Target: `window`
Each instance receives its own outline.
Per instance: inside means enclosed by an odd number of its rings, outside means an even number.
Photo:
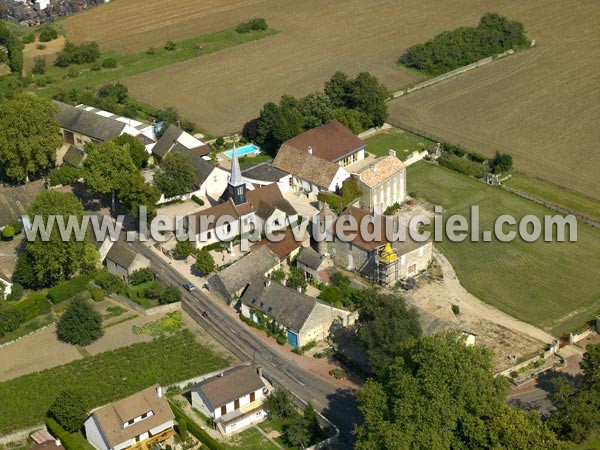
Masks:
[[[224,406],[221,406],[220,411],[221,411],[221,415],[225,415],[227,412],[227,410],[226,405],[222,405]]]
[[[416,264],[412,264],[414,265],[409,266],[408,270],[409,274],[413,274],[416,273]]]
[[[208,231],[207,234],[207,239],[211,239],[212,237],[212,232]]]
[[[240,403],[239,399],[236,399],[234,402],[234,410],[235,410],[239,409],[240,405]]]
[[[251,392],[250,395],[250,402],[254,402],[255,400],[255,392]]]

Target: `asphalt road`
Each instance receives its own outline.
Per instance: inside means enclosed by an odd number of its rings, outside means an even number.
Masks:
[[[198,288],[192,293],[184,291],[182,306],[207,332],[243,361],[251,361],[263,367],[266,377],[283,386],[306,402],[310,401],[317,410],[338,427],[340,435],[338,448],[349,449],[353,447],[354,440],[351,432],[354,426],[361,418],[354,393],[345,389],[339,389],[297,365],[293,360],[282,357],[250,332],[244,323],[231,316],[223,310],[228,307],[224,302],[217,303]],[[154,270],[161,282],[180,286],[188,280],[167,263],[151,249],[140,243],[133,243],[139,252],[150,259]],[[202,316],[203,311],[208,311],[209,315],[207,319]]]

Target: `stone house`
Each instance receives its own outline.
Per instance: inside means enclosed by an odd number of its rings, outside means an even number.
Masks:
[[[191,392],[191,403],[193,408],[197,409],[210,418],[214,419],[214,426],[225,437],[241,431],[251,425],[263,421],[266,416],[263,406],[265,398],[273,388],[265,379],[261,377],[255,368],[249,365],[242,365],[230,369],[210,378],[204,380],[192,387]]]
[[[86,438],[91,445],[98,450],[122,450],[127,448],[133,450],[144,450],[162,442],[174,435],[174,416],[161,386],[155,385],[118,401],[94,410],[84,424]]]
[[[298,255],[297,262],[297,268],[304,273],[307,280],[315,280],[320,283],[329,284],[331,268],[334,266],[332,260],[323,255],[320,254],[310,247],[302,248],[302,249]]]
[[[362,195],[360,198],[360,206],[367,210],[381,215],[385,209],[396,203],[401,204],[405,201],[406,195],[406,169],[403,163],[396,156],[394,150],[390,150],[390,155],[385,157],[378,158],[371,164],[358,172],[358,183],[362,191]]]
[[[298,348],[312,341],[321,341],[326,340],[333,328],[347,326],[353,323],[354,319],[350,312],[331,306],[298,291],[287,287],[277,282],[273,282],[269,279],[254,279],[240,298],[241,314],[246,317],[260,324],[264,317],[274,320],[286,333],[288,343],[293,347]]]
[[[108,272],[113,274],[122,279],[125,283],[129,284],[131,274],[137,270],[151,267],[150,260],[144,256],[138,253],[131,247],[127,244],[119,241],[114,243],[108,251],[104,259]]]

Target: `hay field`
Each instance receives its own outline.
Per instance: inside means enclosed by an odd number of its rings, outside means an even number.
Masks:
[[[600,159],[598,118],[600,114],[600,46],[600,3],[589,0],[552,0],[537,8],[527,8],[528,2],[516,7],[511,17],[523,21],[530,39],[536,39],[538,47],[478,69],[438,85],[390,102],[391,123],[403,123],[424,130],[443,139],[489,156],[499,150],[512,154],[517,168],[526,173],[600,199]]]
[[[321,0],[251,0],[239,2],[232,0],[179,0],[176,8],[161,0],[115,0],[111,3],[65,20],[70,40],[98,39],[102,48],[133,52],[164,44],[167,39],[183,39],[232,26],[255,15],[265,17],[271,27],[281,31],[278,35],[158,70],[126,79],[126,83],[133,97],[156,106],[175,104],[180,112],[214,134],[238,131],[246,120],[256,116],[265,101],[278,99],[283,93],[302,95],[322,87],[322,83],[338,69],[354,74],[361,71],[372,71],[393,90],[421,78],[419,74],[396,67],[395,63],[405,47],[428,39],[437,32],[463,25],[475,25],[482,14],[491,9],[513,12],[510,0],[490,0],[442,2],[438,0],[376,0],[369,2],[358,0],[337,0],[325,2]]]

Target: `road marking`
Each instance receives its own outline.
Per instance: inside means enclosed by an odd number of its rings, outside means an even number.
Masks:
[[[233,334],[237,334],[237,332],[235,330],[231,329],[230,329]]]
[[[277,365],[272,362],[269,363],[274,367],[277,368]]]

